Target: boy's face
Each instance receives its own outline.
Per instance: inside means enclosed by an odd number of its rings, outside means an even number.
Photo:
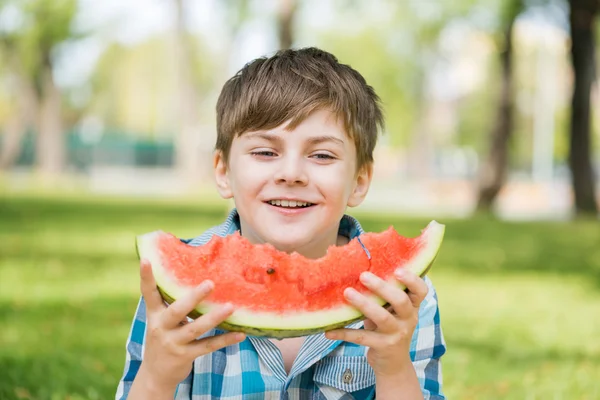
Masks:
[[[296,251],[308,257],[319,257],[324,255],[328,246],[336,244],[339,222],[347,206],[357,206],[362,202],[370,185],[372,169],[370,165],[357,172],[357,152],[353,141],[347,136],[342,123],[328,110],[320,110],[313,113],[294,129],[289,131],[284,129],[287,123],[268,131],[247,132],[233,140],[228,161],[218,151],[215,157],[215,171],[218,190],[224,198],[233,198],[240,217],[242,235],[254,243],[270,243],[280,250],[289,252]]]

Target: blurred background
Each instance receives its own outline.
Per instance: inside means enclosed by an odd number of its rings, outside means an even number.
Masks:
[[[431,275],[439,293],[442,323],[449,348],[444,360],[445,390],[450,399],[600,399],[600,231],[598,208],[600,200],[600,88],[597,80],[600,13],[599,0],[220,0],[0,0],[0,399],[107,399],[113,395],[124,364],[124,345],[139,294],[134,236],[158,228],[189,238],[222,221],[232,203],[219,200],[213,185],[211,166],[216,133],[215,106],[222,84],[248,61],[283,48],[318,46],[361,72],[383,100],[387,126],[377,148],[374,181],[366,203],[348,212],[359,217],[368,230],[382,230],[392,223],[400,233],[413,236],[433,218],[447,224],[447,238]]]

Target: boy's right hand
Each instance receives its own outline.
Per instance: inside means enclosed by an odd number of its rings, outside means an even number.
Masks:
[[[165,305],[156,284],[150,263],[146,260],[142,260],[140,265],[141,283],[141,291],[146,303],[146,328],[145,349],[141,366],[139,371],[165,390],[174,390],[177,385],[189,375],[194,359],[230,345],[240,342],[245,339],[245,333],[231,332],[198,340],[196,338],[214,328],[230,316],[233,311],[233,307],[228,305],[212,311],[187,324],[181,324],[189,313],[212,291],[214,284],[210,281],[205,281],[185,295],[168,306]]]

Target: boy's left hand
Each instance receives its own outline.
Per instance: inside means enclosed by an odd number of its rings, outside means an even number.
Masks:
[[[347,300],[368,318],[364,324],[364,329],[338,329],[330,331],[325,334],[328,339],[347,341],[368,347],[367,360],[377,375],[394,375],[411,363],[409,352],[412,335],[417,324],[419,308],[421,303],[428,293],[428,285],[419,277],[410,271],[398,270],[396,274],[398,281],[405,285],[408,291],[404,291],[392,283],[387,282],[368,272],[363,272],[360,278],[361,282],[373,293],[380,297],[390,304],[390,311],[379,305],[373,300],[351,288],[347,288],[344,293]]]

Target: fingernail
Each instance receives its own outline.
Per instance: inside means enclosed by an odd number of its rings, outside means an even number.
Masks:
[[[363,272],[360,276],[360,280],[364,283],[368,284],[370,283],[374,283],[376,278],[375,275],[369,272]]]
[[[396,269],[395,272],[395,276],[399,278],[402,278],[406,276],[406,271],[403,269]]]
[[[212,281],[208,280],[204,280],[199,286],[199,291],[203,292],[208,291],[212,289],[214,285]]]
[[[338,333],[331,331],[325,333],[326,338],[332,340],[336,339]]]
[[[357,291],[353,288],[349,287],[351,288],[347,288],[344,292],[345,295],[348,299],[353,300],[358,299],[359,295]]]
[[[245,338],[245,334],[243,333],[236,333],[234,337],[235,339],[235,340],[239,341],[243,341]]]

